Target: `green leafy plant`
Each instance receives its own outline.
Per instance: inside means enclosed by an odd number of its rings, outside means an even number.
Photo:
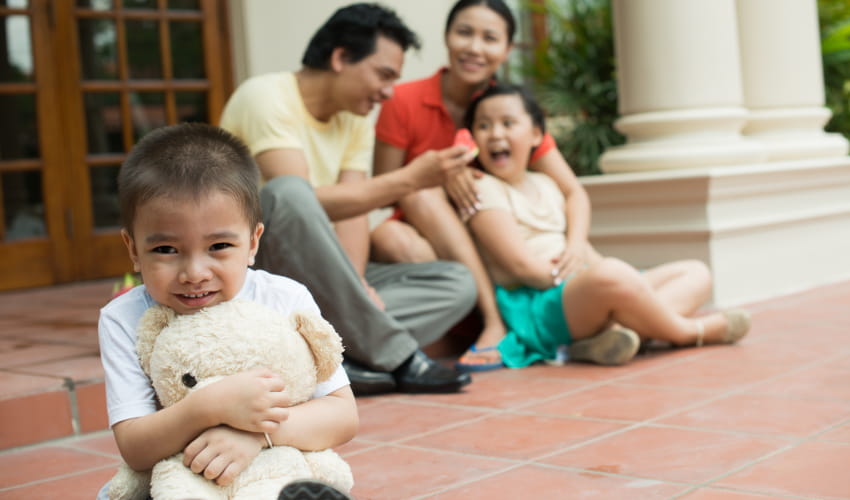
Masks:
[[[522,69],[541,104],[551,118],[548,123],[559,148],[577,175],[599,175],[598,158],[608,147],[625,143],[625,138],[613,129],[613,123],[618,117],[613,33],[610,0],[547,0],[542,3],[533,3],[526,5],[530,11],[544,14],[548,24],[546,39],[539,41],[532,58],[526,60]]]
[[[850,4],[844,0],[818,0],[818,8],[821,31],[821,48],[822,52],[826,99],[827,106],[831,109],[833,116],[825,127],[827,131],[841,133],[846,137],[850,138]]]

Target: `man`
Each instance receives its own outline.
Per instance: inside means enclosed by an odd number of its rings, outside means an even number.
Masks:
[[[374,105],[392,96],[392,86],[399,77],[406,48],[419,46],[417,38],[391,10],[374,4],[355,4],[339,9],[313,36],[302,59],[303,68],[293,73],[277,73],[255,77],[241,84],[225,107],[220,125],[248,143],[266,182],[261,193],[265,232],[257,258],[258,267],[299,280],[310,289],[325,316],[340,333],[346,348],[345,367],[356,395],[372,394],[399,390],[403,392],[454,392],[471,381],[468,375],[446,368],[426,356],[418,347],[433,342],[472,308],[477,291],[468,270],[456,263],[380,264],[369,262],[368,212],[391,204],[415,190],[441,185],[447,176],[468,164],[473,154],[462,146],[426,153],[405,168],[386,175],[369,177],[375,132],[366,117]]]

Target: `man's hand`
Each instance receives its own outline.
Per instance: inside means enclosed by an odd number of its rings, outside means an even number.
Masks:
[[[465,146],[460,145],[451,147],[438,151],[430,150],[423,153],[416,158],[406,167],[413,177],[413,182],[417,189],[421,189],[436,186],[441,186],[451,177],[455,175],[469,163],[475,156],[475,152],[470,150]]]
[[[184,452],[183,463],[193,471],[222,486],[230,484],[236,476],[244,470],[259,453],[263,447],[261,435],[238,430],[227,426],[218,426],[206,430],[186,446]]]
[[[284,387],[282,379],[268,369],[255,369],[229,376],[200,390],[207,392],[207,396],[214,394],[214,409],[219,417],[219,422],[241,430],[252,432],[274,432],[289,417],[289,399],[282,391]],[[222,400],[228,403],[221,404]]]

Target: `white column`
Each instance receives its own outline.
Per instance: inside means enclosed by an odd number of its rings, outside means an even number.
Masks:
[[[607,150],[600,160],[600,167],[606,173],[754,163],[767,158],[762,145],[743,136],[741,132],[748,116],[743,101],[735,5],[734,0],[613,0],[613,13],[617,63],[620,118],[614,127],[628,138],[625,145]]]
[[[746,135],[761,142],[765,146],[770,160],[789,160],[805,158],[846,156],[849,142],[840,135],[824,133],[823,127],[831,116],[830,110],[824,106],[824,87],[816,0],[737,0],[737,7],[745,106],[751,111],[744,129]]]

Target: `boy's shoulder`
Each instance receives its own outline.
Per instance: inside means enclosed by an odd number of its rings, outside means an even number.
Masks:
[[[261,270],[249,269],[243,289],[239,294],[239,298],[254,301],[280,309],[286,309],[299,310],[305,307],[312,309],[316,307],[313,297],[305,285],[293,279]]]

